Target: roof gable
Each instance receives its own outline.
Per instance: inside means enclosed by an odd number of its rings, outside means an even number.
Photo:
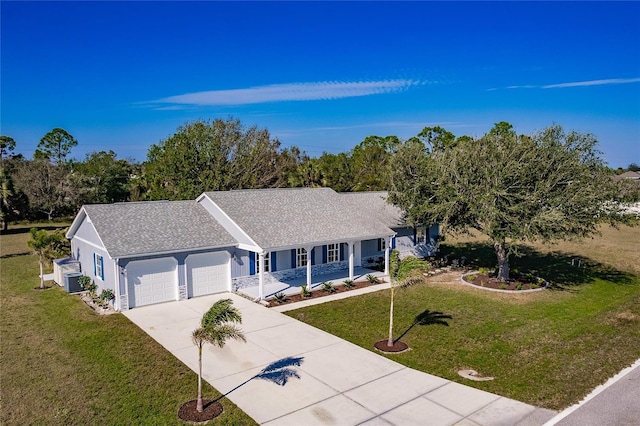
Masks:
[[[228,246],[236,246],[236,241],[206,210],[195,201],[161,201],[120,203],[105,205],[84,205],[83,211],[92,223],[110,256],[118,257]],[[69,237],[73,237],[73,233],[69,232]]]
[[[392,235],[395,233],[374,217],[366,217],[361,210],[355,210],[338,194],[330,188],[289,188],[285,189],[270,189],[223,191],[208,192],[204,194],[223,211],[263,249],[277,248],[296,247],[326,242],[366,239]]]

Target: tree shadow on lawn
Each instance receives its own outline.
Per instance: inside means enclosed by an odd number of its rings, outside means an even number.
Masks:
[[[561,252],[555,251],[544,253],[528,246],[518,246],[518,256],[512,255],[510,259],[510,266],[512,270],[516,268],[524,273],[531,273],[544,279],[550,283],[550,288],[558,290],[566,290],[570,287],[586,284],[596,279],[600,279],[618,284],[625,285],[637,283],[636,277],[632,274],[621,271],[591,259],[576,255],[572,256]],[[467,265],[473,268],[485,267],[491,270],[497,265],[496,255],[492,245],[479,243],[463,243],[455,245],[441,245],[441,256],[449,255],[449,258],[456,258],[465,257]]]
[[[57,226],[53,225],[39,225],[35,224],[35,225],[29,227],[29,226],[17,228],[12,228],[5,230],[0,231],[0,235],[8,235],[25,234],[30,233],[31,228],[36,228],[39,230],[43,230],[52,231],[65,229],[69,226],[61,224]]]
[[[423,326],[430,325],[439,325],[450,326],[446,320],[447,319],[454,319],[451,315],[444,314],[443,312],[435,311],[430,311],[428,308],[415,317],[413,323],[398,337],[394,340],[394,344],[400,341],[414,326],[419,325]]]

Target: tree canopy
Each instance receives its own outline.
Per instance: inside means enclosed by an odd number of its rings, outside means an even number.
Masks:
[[[597,148],[597,141],[593,135],[564,131],[561,126],[554,125],[531,136],[518,136],[509,123],[501,122],[479,140],[465,140],[431,152],[418,140],[409,141],[401,146],[393,160],[389,201],[404,210],[412,223],[440,223],[443,232],[462,233],[475,229],[487,235],[493,243],[498,259],[500,280],[508,280],[509,274],[508,258],[514,243],[529,241],[544,241],[582,238],[597,232],[599,223],[616,223],[624,220],[615,202],[621,197],[620,185],[614,181]]]
[[[287,184],[280,180],[280,171],[277,169],[280,143],[277,139],[272,139],[268,131],[254,126],[246,128],[236,119],[188,122],[179,128],[174,135],[150,147],[146,164],[146,176],[151,199],[192,199],[206,191],[254,188],[263,188]]]
[[[70,134],[66,130],[59,128],[54,128],[41,139],[34,154],[34,158],[47,159],[56,165],[62,165],[66,163],[69,154],[72,148],[78,145],[78,141]]]

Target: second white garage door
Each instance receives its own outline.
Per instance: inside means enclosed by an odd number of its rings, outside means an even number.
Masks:
[[[194,297],[228,291],[230,290],[230,277],[229,254],[226,252],[215,252],[190,255],[186,258],[187,280],[189,297]]]
[[[177,299],[177,260],[172,257],[129,262],[126,267],[129,286],[129,301],[130,307],[147,305],[157,303],[175,300]]]

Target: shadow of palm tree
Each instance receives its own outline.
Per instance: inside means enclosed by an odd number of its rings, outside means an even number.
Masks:
[[[452,319],[453,317],[442,312],[436,311],[431,311],[427,309],[415,317],[413,322],[399,337],[394,340],[394,344],[398,342],[403,337],[414,327],[417,325],[425,326],[428,325],[442,325],[447,326],[449,325],[446,319]]]
[[[268,365],[257,374],[219,397],[211,402],[216,402],[230,394],[232,392],[243,386],[252,380],[259,379],[269,381],[280,386],[285,386],[289,380],[293,378],[300,379],[300,376],[294,367],[300,367],[305,357],[286,357]]]
[[[561,290],[566,290],[570,287],[588,283],[596,279],[600,279],[623,285],[635,283],[634,275],[616,269],[591,259],[579,256],[571,255],[557,251],[543,253],[531,247],[525,246],[519,246],[517,250],[519,255],[511,257],[510,262],[511,269],[516,268],[523,272],[530,272],[549,281],[552,289]],[[440,256],[447,255],[451,258],[465,257],[468,266],[475,268],[484,267],[491,269],[497,264],[495,252],[492,246],[487,243],[463,243],[465,244],[450,245],[442,244]]]
[[[270,381],[283,387],[291,378],[301,379],[298,373],[293,367],[299,367],[303,361],[303,357],[287,357],[267,365],[260,373],[253,377],[254,378]]]

